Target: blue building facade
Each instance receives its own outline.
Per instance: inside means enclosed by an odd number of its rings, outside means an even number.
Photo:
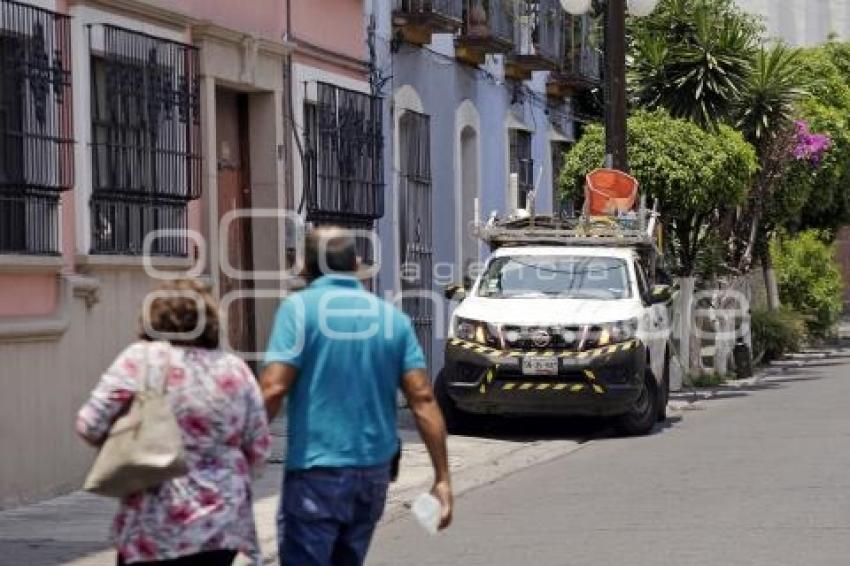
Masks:
[[[574,21],[561,11],[556,0],[373,0],[366,13],[370,21],[374,88],[384,99],[385,216],[376,224],[383,252],[377,290],[393,297],[404,291],[399,303],[412,318],[429,357],[433,374],[442,367],[442,349],[447,330],[449,306],[440,293],[447,284],[462,282],[487,255],[472,235],[471,223],[495,213],[503,216],[531,206],[539,213],[551,213],[559,207],[555,178],[564,154],[575,139],[575,122],[570,95],[597,86],[598,58],[589,44],[587,20]]]

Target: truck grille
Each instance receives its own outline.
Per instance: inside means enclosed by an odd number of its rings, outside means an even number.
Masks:
[[[581,328],[577,326],[556,327],[538,326],[527,327],[513,326],[504,326],[502,331],[506,347],[510,349],[529,350],[545,350],[576,351],[579,345]]]

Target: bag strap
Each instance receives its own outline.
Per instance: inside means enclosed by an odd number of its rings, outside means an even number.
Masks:
[[[160,386],[158,391],[161,395],[165,395],[167,391],[167,385],[168,373],[171,366],[170,362],[171,352],[171,348],[168,342],[161,341],[159,342],[150,342],[145,353],[145,374],[143,386],[144,390],[148,391],[152,389],[151,384],[151,370],[152,366],[150,358],[152,353],[158,345],[165,349],[165,356],[166,360],[160,371]]]

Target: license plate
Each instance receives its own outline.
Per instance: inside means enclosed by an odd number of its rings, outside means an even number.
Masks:
[[[558,358],[554,357],[524,357],[522,363],[522,373],[525,375],[558,375]]]

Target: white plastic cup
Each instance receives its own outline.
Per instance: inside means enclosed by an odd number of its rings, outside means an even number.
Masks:
[[[412,504],[411,509],[418,522],[429,534],[434,535],[437,533],[441,515],[441,504],[439,500],[430,493],[423,493],[416,498]]]

